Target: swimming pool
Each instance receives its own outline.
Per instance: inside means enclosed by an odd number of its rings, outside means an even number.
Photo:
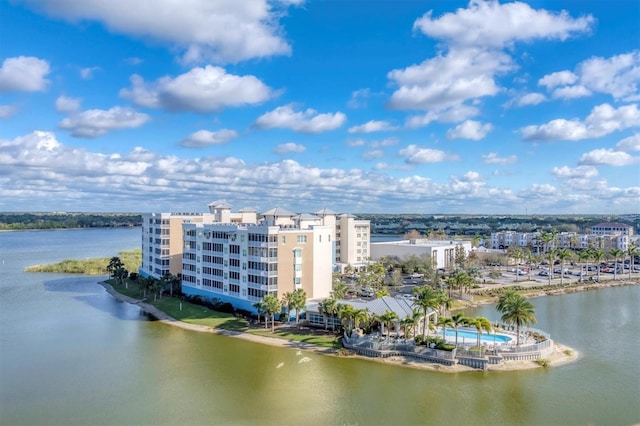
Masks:
[[[495,334],[495,341],[493,333],[488,334],[483,332],[481,336],[481,343],[492,344],[494,343],[499,344],[510,343],[513,339],[509,336],[502,334]],[[458,329],[458,344],[467,343],[477,343],[477,331],[466,329]],[[445,332],[445,340],[448,342],[455,343],[456,333],[454,329],[449,329],[447,328]],[[442,336],[442,331],[438,331],[437,335]]]

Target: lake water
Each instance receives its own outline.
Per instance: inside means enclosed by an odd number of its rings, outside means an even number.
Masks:
[[[0,232],[0,425],[201,425],[205,424],[242,425],[324,425],[526,424],[627,425],[640,422],[640,372],[638,351],[640,347],[640,287],[634,286],[534,299],[539,328],[549,331],[554,339],[577,349],[583,355],[576,363],[555,368],[513,372],[478,372],[445,374],[379,364],[370,361],[330,357],[283,348],[271,347],[220,336],[183,330],[148,320],[137,306],[117,302],[95,283],[100,278],[53,274],[28,274],[21,271],[25,266],[74,258],[117,255],[118,251],[138,247],[140,239],[139,229]],[[498,319],[494,308],[486,305],[468,313]],[[303,356],[311,358],[309,362],[299,362]]]

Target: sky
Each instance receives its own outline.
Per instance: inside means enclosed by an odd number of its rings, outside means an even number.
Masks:
[[[235,210],[252,207],[260,212],[278,206],[303,214],[326,208],[342,213],[485,214],[640,214],[640,3],[636,0],[567,0],[517,2],[437,0],[178,0],[0,0],[0,211],[171,212],[203,212],[213,200],[227,200]]]

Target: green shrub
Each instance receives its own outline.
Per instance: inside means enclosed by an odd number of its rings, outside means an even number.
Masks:
[[[573,350],[569,349],[567,349],[563,351],[567,356],[573,356],[574,353]]]
[[[547,359],[543,358],[540,358],[534,361],[539,365],[543,367],[547,367],[549,365],[549,361]]]

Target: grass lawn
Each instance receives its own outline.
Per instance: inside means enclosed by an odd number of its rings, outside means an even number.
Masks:
[[[275,334],[271,332],[270,325],[266,330],[263,325],[256,327],[250,327],[246,320],[237,317],[232,314],[224,313],[213,310],[201,305],[193,304],[176,297],[164,296],[160,299],[154,301],[153,295],[147,295],[145,302],[154,306],[177,320],[192,324],[202,325],[215,328],[248,333],[319,345],[324,347],[337,348],[342,347],[333,334],[326,334],[322,331],[306,328],[284,327],[276,328]],[[137,299],[143,299],[138,283],[128,280],[127,288],[123,285],[116,285],[114,278],[106,281],[111,284],[116,291],[127,296]]]
[[[288,340],[313,344],[325,347],[336,348],[342,347],[340,343],[337,341],[336,336],[329,334],[319,334],[309,333],[309,329],[303,328],[299,330],[286,328],[276,329],[275,333],[271,333],[270,325],[269,328],[252,328],[248,330],[249,333],[254,334],[271,337],[276,337]]]

